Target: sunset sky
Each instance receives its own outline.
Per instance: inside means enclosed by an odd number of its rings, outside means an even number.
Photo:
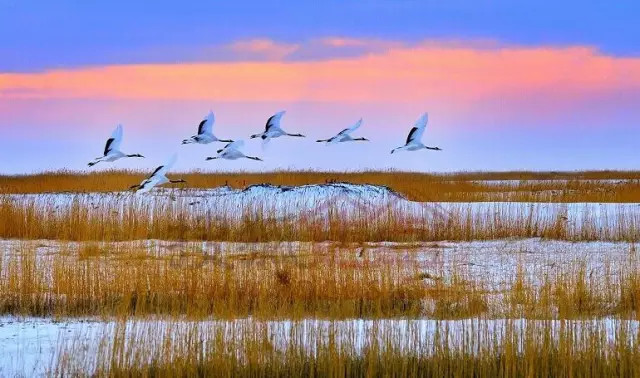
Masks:
[[[101,154],[106,139],[118,123],[124,124],[123,152],[145,154],[146,160],[126,159],[95,169],[122,168],[151,169],[174,152],[179,153],[178,170],[310,168],[344,170],[391,168],[424,171],[509,170],[639,169],[640,159],[640,3],[631,1],[608,2],[548,1],[411,1],[235,2],[41,1],[0,0],[0,173],[25,173],[58,169],[85,170],[87,162]],[[220,137],[246,140],[246,150],[266,161],[204,162],[221,144],[180,146],[181,140],[194,134],[200,120],[211,110],[216,114],[215,134]],[[444,149],[389,155],[391,148],[402,145],[412,124],[426,110],[430,118],[424,142]],[[267,117],[280,110],[288,110],[281,124],[286,131],[306,133],[306,140],[278,138],[265,147],[247,136],[262,131]],[[370,143],[346,143],[325,148],[314,140],[329,137],[363,117],[364,123],[356,135],[370,138]]]

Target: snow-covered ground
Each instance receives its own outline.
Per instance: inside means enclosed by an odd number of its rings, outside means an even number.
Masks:
[[[121,210],[134,208],[137,213],[146,212],[152,217],[154,213],[187,211],[189,215],[213,220],[218,219],[229,221],[240,219],[243,215],[260,213],[266,218],[274,217],[294,220],[298,217],[315,217],[326,218],[337,212],[343,216],[364,216],[368,218],[383,218],[389,214],[409,217],[425,224],[446,226],[448,221],[464,221],[474,225],[491,225],[495,228],[510,224],[549,225],[556,221],[565,222],[568,233],[574,235],[586,233],[606,239],[618,239],[618,233],[626,235],[640,235],[640,203],[540,203],[514,202],[413,202],[385,187],[372,185],[359,185],[343,183],[285,187],[266,185],[255,185],[242,190],[223,187],[212,189],[159,189],[143,195],[137,195],[130,192],[93,193],[12,194],[7,196],[17,203],[32,204],[46,214],[61,214],[78,205],[98,214],[108,211],[111,217],[127,213]]]
[[[577,242],[530,238],[526,239],[508,239],[484,241],[446,241],[417,243],[373,242],[348,244],[329,242],[279,242],[257,243],[223,242],[180,242],[156,240],[106,243],[104,245],[114,259],[120,254],[144,252],[149,258],[166,255],[181,256],[184,252],[201,254],[211,257],[223,258],[240,255],[297,257],[301,261],[310,256],[329,256],[335,252],[345,254],[343,258],[364,259],[380,263],[415,266],[432,277],[446,278],[457,274],[495,288],[512,281],[519,270],[534,281],[546,274],[569,272],[582,267],[595,277],[613,270],[605,268],[625,267],[640,258],[634,242]],[[52,259],[61,255],[73,262],[78,258],[73,252],[80,247],[80,243],[45,240],[0,240],[0,261],[19,257],[26,250],[35,250],[38,263],[45,269],[49,269]]]
[[[591,232],[595,235],[604,235],[606,230],[635,230],[640,234],[640,204],[486,202],[482,203],[422,203],[410,201],[385,187],[336,183],[295,187],[253,186],[241,191],[225,187],[206,190],[159,189],[143,195],[128,193],[61,193],[26,195],[6,195],[16,202],[31,204],[53,214],[62,213],[79,204],[97,213],[109,209],[113,217],[118,210],[133,206],[150,214],[159,208],[185,210],[211,218],[240,216],[245,211],[261,211],[269,216],[289,218],[302,215],[324,216],[336,209],[351,214],[383,217],[389,209],[446,227],[449,219],[467,219],[469,223],[499,228],[514,222],[524,222],[532,225],[557,221],[564,222],[569,233]],[[241,254],[277,254],[308,256],[313,253],[328,255],[331,251],[343,252],[355,258],[381,262],[388,261],[414,263],[426,276],[445,279],[455,273],[498,289],[522,270],[534,281],[544,273],[565,272],[582,266],[596,276],[611,267],[623,267],[638,258],[634,242],[576,242],[531,238],[460,242],[446,241],[403,244],[386,242],[357,244],[285,242],[257,243],[205,242],[181,242],[154,240],[110,243],[110,253],[125,253],[133,248],[146,250],[150,255],[177,254],[186,250],[211,256],[226,257]],[[110,337],[119,324],[95,319],[52,319],[5,317],[0,317],[0,376],[43,376],[54,365],[60,350],[83,351],[89,358],[94,357],[98,340]],[[394,334],[398,343],[413,339],[408,334],[427,340],[433,337],[434,332],[448,327],[454,344],[466,333],[483,329],[487,337],[503,331],[507,321],[499,319],[487,320],[436,321],[429,319],[372,321],[368,320],[327,321],[310,319],[301,321],[256,321],[249,319],[198,322],[201,332],[214,332],[219,326],[236,333],[264,327],[275,337],[276,345],[284,348],[293,326],[298,330],[306,345],[313,345],[314,337],[325,336],[329,327],[337,328],[353,339],[352,344],[361,347],[375,334]],[[49,240],[0,240],[0,274],[3,261],[19,255],[23,249],[35,250],[38,264],[46,267],[47,260],[64,252],[65,258],[77,259],[73,252],[80,244]],[[186,321],[137,319],[127,322],[127,332],[147,332],[151,329],[160,330],[157,337],[171,337],[166,332],[186,329],[195,323]],[[616,319],[597,320],[610,338],[615,334]],[[572,322],[579,329],[584,326],[591,327],[595,321]],[[516,320],[521,329],[536,321]],[[626,321],[635,332],[639,327],[636,321]]]
[[[44,376],[57,359],[58,343],[65,343],[73,339],[76,342],[90,342],[97,339],[99,332],[109,323],[101,323],[96,321],[78,320],[57,321],[52,319],[28,318],[19,318],[11,316],[0,317],[0,377],[27,377]]]
[[[20,202],[32,202],[38,205],[62,209],[68,208],[78,202],[90,204],[96,207],[103,205],[112,205],[117,207],[124,204],[145,205],[171,204],[191,206],[195,210],[206,209],[219,212],[235,209],[242,205],[246,206],[259,204],[267,209],[278,209],[280,213],[291,211],[303,211],[309,208],[322,208],[334,203],[341,204],[349,204],[355,207],[371,204],[405,202],[402,196],[385,187],[373,185],[359,185],[344,183],[333,183],[329,184],[294,186],[253,185],[241,190],[225,186],[212,189],[176,189],[156,188],[149,193],[137,194],[130,192],[90,193],[11,194],[6,196]]]
[[[21,376],[44,376],[55,368],[59,356],[63,353],[68,353],[81,364],[85,374],[91,374],[97,363],[99,353],[110,353],[109,343],[114,341],[117,330],[124,330],[126,343],[131,341],[130,350],[135,351],[137,346],[144,345],[146,358],[153,359],[155,348],[159,352],[165,344],[161,340],[172,339],[175,344],[196,339],[203,345],[221,335],[229,343],[240,346],[244,334],[266,336],[275,348],[283,351],[293,345],[302,346],[311,353],[318,344],[326,344],[331,331],[337,338],[332,342],[341,343],[354,347],[353,353],[358,354],[374,340],[391,342],[394,347],[405,349],[417,347],[428,353],[438,331],[441,340],[446,339],[451,347],[473,351],[474,346],[467,342],[474,339],[476,347],[484,342],[492,343],[508,329],[524,336],[528,327],[551,327],[553,334],[560,329],[570,327],[575,333],[575,341],[579,342],[581,332],[600,330],[609,341],[619,337],[616,333],[620,326],[625,326],[631,336],[639,330],[639,321],[607,319],[595,320],[553,321],[486,319],[475,319],[440,321],[428,319],[410,320],[395,319],[379,320],[356,319],[331,321],[314,319],[271,321],[261,321],[250,319],[196,321],[159,319],[129,320],[125,322],[107,321],[98,321],[94,319],[76,319],[58,320],[35,318],[0,317],[0,376],[6,377]]]

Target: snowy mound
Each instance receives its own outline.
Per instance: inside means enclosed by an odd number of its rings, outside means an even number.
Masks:
[[[382,206],[405,204],[411,203],[402,196],[387,187],[377,185],[341,183],[328,183],[297,186],[277,186],[265,184],[253,185],[243,189],[234,189],[226,187],[204,190],[182,190],[177,193],[169,189],[156,190],[152,195],[158,198],[170,197],[188,201],[190,205],[198,208],[203,207],[211,209],[226,209],[230,211],[234,211],[259,208],[274,215],[283,215],[316,211],[323,211],[334,208],[344,211],[363,211]]]
[[[122,209],[130,205],[151,211],[155,209],[187,209],[193,213],[206,212],[207,215],[240,214],[245,211],[262,211],[266,214],[277,216],[300,214],[334,209],[342,211],[369,211],[381,207],[412,207],[420,205],[412,202],[387,187],[375,185],[342,183],[329,183],[297,186],[276,186],[264,184],[250,186],[245,189],[234,189],[227,186],[210,189],[157,188],[148,193],[136,195],[132,192],[92,193],[69,193],[23,194],[9,195],[16,202],[25,202],[54,211],[63,211],[79,204],[98,210],[105,207]]]
[[[234,189],[227,186],[210,189],[155,188],[150,193],[136,194],[132,192],[19,194],[2,195],[16,204],[29,206],[29,210],[52,216],[61,215],[70,211],[91,214],[101,217],[108,213],[111,217],[147,214],[152,218],[157,214],[194,217],[206,222],[219,220],[230,221],[276,219],[327,220],[354,215],[358,219],[387,221],[391,219],[399,219],[430,228],[444,228],[460,225],[468,225],[466,231],[472,232],[475,227],[483,228],[489,225],[497,229],[519,228],[524,229],[540,227],[546,224],[565,229],[569,232],[590,235],[599,230],[640,229],[640,205],[633,203],[538,203],[516,202],[412,202],[387,187],[365,184],[329,183],[312,185],[292,186],[253,185],[245,189]]]
[[[280,202],[313,203],[320,201],[338,200],[338,199],[372,203],[383,201],[401,201],[406,199],[387,187],[367,184],[333,183],[326,184],[316,184],[297,186],[277,186],[266,184],[252,185],[243,190],[226,187],[203,190],[181,190],[178,195],[183,198],[203,199],[212,197],[233,199],[244,202]],[[158,197],[176,195],[173,190],[161,189],[152,194]]]
[[[258,196],[263,195],[278,195],[312,197],[324,197],[345,195],[346,196],[353,196],[372,199],[393,197],[399,199],[404,198],[386,186],[366,184],[336,183],[330,183],[328,184],[317,184],[297,186],[275,186],[266,184],[254,185],[250,186],[242,191],[243,194],[249,194]]]

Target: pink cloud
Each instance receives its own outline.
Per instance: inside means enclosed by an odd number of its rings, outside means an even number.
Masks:
[[[270,60],[281,60],[299,49],[299,44],[293,44],[279,43],[269,39],[253,39],[251,40],[234,42],[228,46],[228,48],[241,56],[250,57],[258,57]]]
[[[354,38],[330,37],[319,40],[324,44],[328,46],[335,47],[355,47],[366,46],[369,42],[366,40]]]
[[[548,106],[566,105],[584,100],[640,91],[640,58],[607,56],[589,47],[500,47],[448,45],[440,43],[426,42],[416,46],[397,46],[363,56],[324,60],[291,62],[271,61],[122,65],[49,71],[38,73],[0,73],[0,98],[81,98],[234,101],[321,101],[344,102],[447,104],[451,108],[471,106],[479,102],[525,102],[531,98],[541,99]],[[255,40],[234,44],[237,51],[264,54],[276,59],[297,50],[295,45],[282,45],[269,40]],[[358,40],[340,40],[338,44],[353,45]]]
[[[356,48],[361,49],[366,52],[379,52],[390,49],[407,47],[406,43],[395,41],[376,39],[350,38],[344,37],[328,37],[317,40],[322,45],[332,48],[343,49]]]

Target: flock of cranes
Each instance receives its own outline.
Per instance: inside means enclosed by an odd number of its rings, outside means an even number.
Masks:
[[[259,157],[245,155],[242,151],[244,144],[243,140],[219,139],[213,133],[213,127],[215,120],[214,112],[210,112],[199,124],[197,134],[183,140],[181,144],[207,144],[215,142],[223,142],[228,144],[216,151],[216,155],[207,157],[206,161],[218,159],[234,160],[246,158],[251,160],[262,161]],[[123,125],[118,125],[106,143],[103,155],[88,163],[89,168],[101,162],[112,162],[124,158],[145,158],[140,154],[126,154],[120,150],[123,134]],[[409,133],[404,145],[391,150],[391,154],[400,151],[415,151],[424,149],[441,151],[439,147],[427,146],[421,142],[428,120],[428,114],[424,113],[415,123]],[[181,179],[173,180],[168,179],[166,175],[177,159],[175,153],[166,163],[160,166],[148,177],[139,184],[130,187],[140,193],[147,192],[156,186],[168,183],[183,183],[187,181]],[[271,139],[284,136],[297,137],[306,137],[301,133],[288,133],[282,129],[280,124],[285,111],[281,111],[268,118],[263,133],[251,135],[250,139],[261,138],[265,143]],[[354,137],[350,135],[362,126],[362,118],[353,125],[341,131],[331,138],[316,140],[322,143],[331,144],[344,142],[369,141],[363,137]]]

